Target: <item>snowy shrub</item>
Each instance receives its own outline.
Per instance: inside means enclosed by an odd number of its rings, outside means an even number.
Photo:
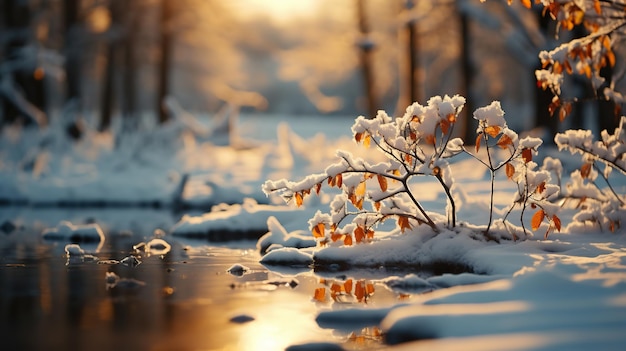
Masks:
[[[557,22],[557,35],[560,30],[570,31],[582,25],[588,33],[582,37],[571,40],[549,51],[542,51],[539,55],[542,65],[542,69],[536,71],[536,77],[539,85],[544,89],[550,89],[555,96],[550,107],[550,114],[557,112],[561,121],[572,111],[572,103],[577,100],[568,101],[562,99],[562,85],[564,81],[564,74],[576,74],[584,76],[589,79],[595,90],[602,89],[600,98],[616,101],[616,115],[619,115],[619,104],[626,102],[622,94],[614,90],[616,82],[622,78],[623,74],[616,72],[609,82],[602,76],[601,71],[606,68],[613,68],[616,64],[615,47],[622,45],[626,36],[626,13],[623,1],[611,0],[535,0],[534,3],[542,5],[544,15],[548,15]],[[529,9],[532,5],[532,0],[520,0]]]
[[[595,141],[592,133],[588,130],[568,130],[555,136],[555,141],[560,150],[568,150],[573,154],[581,154],[583,163],[580,168],[571,173],[570,182],[566,184],[564,196],[568,199],[573,199],[578,201],[577,207],[581,209],[573,218],[576,222],[589,222],[598,224],[602,228],[607,228],[612,232],[618,229],[622,224],[622,219],[626,217],[626,195],[618,194],[609,181],[609,177],[613,170],[626,177],[626,117],[622,117],[619,126],[615,130],[614,134],[610,135],[606,130],[602,132],[600,141]],[[608,186],[604,190],[595,182],[600,176]]]
[[[489,234],[492,221],[495,172],[504,168],[508,177],[519,186],[511,209],[518,205],[522,206],[522,217],[528,205],[538,209],[533,218],[532,227],[535,231],[544,219],[550,223],[551,227],[560,230],[560,222],[556,216],[557,208],[549,202],[558,192],[558,186],[549,185],[550,173],[542,170],[535,170],[536,164],[531,161],[542,141],[537,138],[519,139],[517,133],[508,128],[499,101],[475,111],[474,116],[479,122],[476,141],[475,154],[467,150],[462,139],[452,137],[454,128],[465,103],[465,98],[457,95],[431,98],[425,107],[416,102],[409,106],[403,116],[392,118],[381,110],[373,120],[361,116],[357,118],[352,128],[355,141],[386,156],[386,162],[371,164],[344,151],[338,151],[339,161],[327,167],[323,173],[310,175],[296,182],[286,180],[266,181],[263,186],[265,194],[279,193],[287,201],[293,201],[300,207],[305,197],[313,192],[318,194],[324,184],[340,189],[341,193],[330,202],[330,213],[317,212],[308,222],[314,237],[322,244],[339,241],[346,245],[371,241],[374,236],[376,226],[383,221],[394,218],[400,231],[404,232],[420,225],[428,225],[434,233],[439,233],[443,227],[453,228],[457,226],[456,214],[457,210],[453,194],[456,186],[449,163],[449,159],[462,153],[470,155],[491,172],[491,195],[489,223],[483,233],[488,240],[499,240]],[[436,223],[423,205],[419,197],[419,186],[424,184],[412,182],[417,177],[433,177],[447,196],[447,223]],[[477,154],[482,146],[486,151],[486,161]],[[518,236],[513,232],[513,239]]]

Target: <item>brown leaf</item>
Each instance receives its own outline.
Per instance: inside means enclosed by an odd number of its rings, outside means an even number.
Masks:
[[[521,155],[526,164],[531,161],[532,161],[532,150],[529,148],[524,148],[522,151]]]
[[[508,147],[513,145],[513,141],[512,140],[508,135],[504,134],[500,137],[500,138],[497,143],[498,146],[503,149],[507,149]]]
[[[387,178],[384,176],[379,174],[378,176],[377,174],[377,179],[380,187],[383,192],[387,191],[388,186],[387,182]]]
[[[591,172],[592,167],[592,163],[586,163],[582,165],[580,171],[582,178],[585,179],[589,177]]]
[[[560,218],[555,215],[553,215],[552,218],[552,220],[556,229],[560,232],[561,228],[561,222]]]
[[[406,232],[405,231],[405,229],[411,229],[411,224],[410,226],[409,218],[405,216],[398,216],[398,225],[400,228],[402,233]]]
[[[358,243],[362,242],[365,238],[365,231],[362,226],[358,226],[355,230],[354,233],[355,241]]]
[[[540,194],[541,193],[545,190],[546,186],[546,185],[545,181],[541,183],[537,186],[536,191],[536,193]]]
[[[375,203],[374,201],[374,208],[377,210],[375,211],[380,211],[381,205],[380,201],[376,201]]]
[[[509,179],[512,179],[515,173],[515,168],[512,164],[508,163],[505,166],[505,168],[506,174]]]
[[[322,185],[321,183],[317,183],[315,186],[315,190],[317,195],[319,195],[319,193],[321,189]]]
[[[363,136],[363,134],[359,132],[356,132],[354,138],[355,136],[355,140],[358,144],[360,142]]]
[[[479,133],[477,136],[475,143],[475,149],[477,153],[479,151],[482,138],[482,133]]]
[[[533,231],[536,231],[540,226],[545,216],[545,213],[542,208],[534,214],[531,220],[531,227]]]
[[[343,238],[344,235],[343,234],[333,233],[331,235],[331,240],[334,242],[338,241],[339,239]]]
[[[364,281],[359,281],[356,283],[354,295],[357,299],[358,302],[362,302],[364,300],[366,292],[365,287]]]

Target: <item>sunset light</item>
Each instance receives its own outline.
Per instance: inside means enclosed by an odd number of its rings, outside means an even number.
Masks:
[[[266,16],[278,23],[288,23],[303,17],[308,17],[315,16],[323,1],[315,0],[300,0],[296,1],[286,0],[239,0],[229,2],[240,15],[247,17],[260,16]]]

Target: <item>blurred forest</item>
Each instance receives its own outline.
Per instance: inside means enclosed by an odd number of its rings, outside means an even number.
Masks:
[[[138,128],[143,117],[156,124],[166,122],[175,111],[166,101],[174,101],[176,106],[201,115],[213,115],[227,106],[249,113],[265,113],[309,116],[321,114],[355,117],[360,114],[372,116],[381,108],[400,115],[411,101],[425,102],[432,95],[461,94],[468,98],[466,112],[499,99],[513,128],[526,131],[541,125],[551,131],[574,126],[594,129],[611,127],[612,119],[597,118],[607,106],[591,102],[565,122],[570,126],[557,126],[558,119],[548,116],[551,93],[537,88],[534,71],[540,67],[538,52],[557,46],[553,21],[541,15],[541,8],[529,10],[516,3],[509,7],[506,1],[493,1],[482,4],[477,0],[317,0],[311,11],[292,15],[286,12],[276,16],[252,7],[263,3],[247,0],[1,0],[0,5],[0,126],[15,123],[37,126],[61,123],[71,137],[80,138],[82,129],[88,127],[106,132],[116,120],[126,132]],[[584,91],[586,82],[575,77],[570,82]],[[472,136],[475,128],[471,126],[464,131]],[[593,117],[584,121],[582,115]]]

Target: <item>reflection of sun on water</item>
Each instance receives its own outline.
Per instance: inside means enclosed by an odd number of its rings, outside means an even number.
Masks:
[[[289,22],[290,19],[311,16],[315,15],[320,5],[320,0],[315,0],[239,0],[230,2],[238,11],[242,15],[247,16],[266,15],[277,22]]]

